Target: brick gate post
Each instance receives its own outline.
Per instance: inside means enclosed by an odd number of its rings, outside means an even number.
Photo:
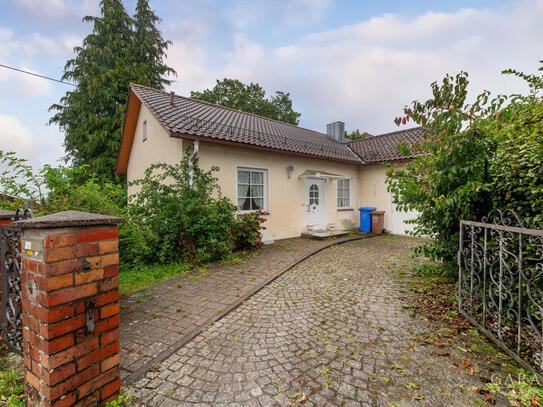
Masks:
[[[23,344],[27,406],[101,406],[118,396],[120,385],[119,371],[120,353],[119,335],[118,244],[118,224],[123,220],[119,218],[74,211],[69,211],[20,221],[13,223],[23,229],[21,244],[23,262],[22,283],[23,327]]]
[[[0,225],[9,225],[11,222],[11,218],[15,215],[15,211],[4,210],[0,210]]]

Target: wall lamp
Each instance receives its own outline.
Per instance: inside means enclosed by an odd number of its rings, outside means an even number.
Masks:
[[[294,171],[294,165],[291,163],[287,168],[287,174],[288,178],[291,178],[291,176]]]

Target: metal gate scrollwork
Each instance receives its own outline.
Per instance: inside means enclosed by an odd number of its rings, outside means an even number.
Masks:
[[[458,254],[459,274],[459,311],[505,351],[541,379],[543,375],[543,230],[530,229],[528,223],[521,220],[513,210],[502,211],[495,209],[480,222],[461,220],[460,225],[460,245]]]
[[[10,225],[4,225],[0,227],[0,251],[1,273],[1,317],[0,333],[4,343],[14,350],[22,353],[22,311],[21,278],[22,261],[21,254],[21,229]],[[32,211],[29,209],[22,210],[18,209],[10,221],[12,222],[33,217]]]

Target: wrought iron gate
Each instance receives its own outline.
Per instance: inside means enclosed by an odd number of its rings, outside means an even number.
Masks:
[[[458,254],[459,274],[459,311],[523,366],[542,378],[543,372],[543,344],[542,340],[543,308],[543,230],[529,229],[527,222],[523,222],[513,210],[494,210],[480,222],[461,220],[460,225],[460,249]]]
[[[21,285],[21,250],[20,245],[21,233],[20,229],[10,225],[5,225],[0,227],[0,251],[1,273],[1,285],[2,289],[1,294],[1,320],[0,331],[3,342],[16,351],[22,352],[22,318]],[[16,211],[14,217],[10,220],[13,221],[29,218],[33,216],[30,209]]]

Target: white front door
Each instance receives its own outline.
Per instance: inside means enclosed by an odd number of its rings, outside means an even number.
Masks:
[[[314,229],[325,229],[325,210],[324,206],[325,202],[325,182],[321,179],[311,179],[309,177],[306,181],[306,212],[307,216],[306,225],[314,225]]]

